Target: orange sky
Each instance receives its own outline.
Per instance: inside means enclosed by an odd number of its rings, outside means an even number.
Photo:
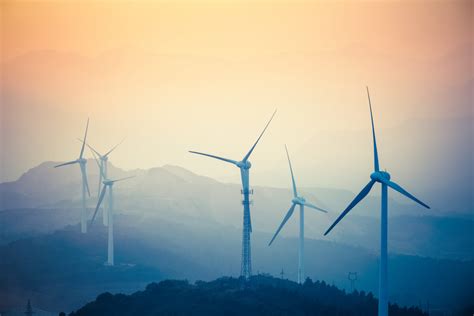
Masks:
[[[256,152],[255,163],[282,170],[282,178],[286,176],[282,143],[303,154],[309,141],[319,134],[323,138],[338,132],[367,131],[368,117],[364,88],[367,83],[372,88],[377,126],[382,130],[396,128],[411,121],[466,117],[472,115],[470,89],[472,85],[472,1],[256,1],[182,1],[173,2],[129,1],[1,1],[2,173],[0,179],[14,179],[27,169],[45,160],[63,160],[75,157],[77,150],[74,139],[81,135],[86,118],[91,117],[91,142],[105,149],[126,135],[127,140],[112,161],[125,168],[150,167],[169,163],[181,165],[197,172],[220,178],[234,175],[228,168],[185,154],[188,149],[206,150],[238,159],[248,148],[275,107],[279,113],[268,134]],[[328,153],[324,161],[334,161],[341,148],[330,142],[318,150]],[[308,180],[305,185],[344,185],[329,174],[319,180]],[[406,162],[396,156],[388,160],[392,168],[406,169]],[[423,160],[423,146],[419,147],[413,160],[414,168]],[[268,177],[256,175],[257,183],[273,184]],[[309,169],[312,161],[301,161]]]

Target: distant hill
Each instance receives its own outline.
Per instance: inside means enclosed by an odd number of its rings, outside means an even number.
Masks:
[[[181,167],[168,165],[151,169],[126,171],[109,164],[109,173],[112,177],[137,176],[115,187],[116,208],[138,217],[148,213],[180,222],[192,218],[240,228],[242,217],[240,185],[219,182],[211,178],[199,175]],[[16,181],[0,184],[0,244],[36,232],[51,232],[66,225],[78,223],[79,216],[76,212],[80,207],[80,173],[77,166],[54,169],[55,162],[45,162],[29,170]],[[390,199],[390,227],[389,231],[390,251],[405,254],[454,259],[474,259],[471,229],[474,224],[472,216],[449,215],[438,210],[423,210],[413,204],[400,204]],[[323,239],[345,243],[377,251],[379,246],[377,241],[380,200],[377,196],[369,195],[347,218],[341,226]],[[322,234],[354,196],[352,191],[324,188],[301,188],[302,193],[311,201],[329,210],[327,215],[307,210],[306,233],[309,238],[322,238]],[[291,197],[290,188],[256,187],[253,194],[252,221],[256,230],[268,233],[274,232],[288,208]],[[96,206],[98,185],[98,169],[94,160],[89,160],[87,168],[92,196],[88,200],[88,207],[92,209]],[[291,220],[282,232],[282,236],[297,236],[299,227]],[[45,211],[25,218],[25,209],[40,209]],[[58,214],[53,214],[55,210],[63,210]]]
[[[25,297],[31,298],[42,309],[70,311],[84,305],[102,292],[129,293],[139,290],[148,283],[166,279],[212,280],[223,275],[238,276],[240,271],[241,229],[183,215],[171,216],[168,220],[160,214],[147,213],[140,215],[125,211],[117,214],[114,227],[115,235],[116,267],[106,267],[107,231],[100,223],[94,225],[86,235],[81,234],[77,224],[49,234],[44,233],[10,242],[0,246],[0,309],[23,306]],[[428,300],[431,307],[452,310],[464,306],[473,300],[474,261],[453,261],[402,255],[391,253],[389,259],[389,285],[390,301],[403,305],[425,305]],[[306,255],[306,274],[314,279],[323,280],[342,289],[349,287],[347,271],[358,271],[357,289],[378,293],[378,254],[362,248],[333,242],[308,238],[305,243]],[[283,268],[286,278],[295,280],[297,269],[297,238],[278,238],[271,247],[267,247],[271,234],[255,231],[252,237],[252,258],[254,275],[263,272],[278,276]],[[34,214],[43,212],[35,209],[27,211]],[[67,212],[57,211],[58,217]],[[27,214],[23,212],[22,217],[27,218]]]
[[[366,316],[377,315],[377,301],[371,293],[357,292],[349,294],[323,282],[313,282],[308,278],[302,286],[288,280],[278,279],[265,275],[253,276],[246,284],[240,279],[225,277],[209,282],[198,281],[194,284],[184,281],[167,280],[162,282],[149,284],[145,290],[130,295],[103,293],[95,300],[69,315],[74,316],[92,316],[107,315],[124,316],[139,315],[143,316],[170,315],[270,315],[323,315],[327,316],[336,315],[362,315]],[[389,309],[391,316],[418,316],[427,315],[417,308],[402,308],[396,305],[391,305]]]

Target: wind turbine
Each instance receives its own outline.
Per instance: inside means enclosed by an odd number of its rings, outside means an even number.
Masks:
[[[270,119],[256,141],[241,161],[238,161],[204,153],[194,151],[190,151],[190,153],[201,155],[217,159],[237,166],[240,170],[241,174],[242,188],[241,192],[244,197],[242,203],[244,207],[243,212],[242,250],[241,265],[241,276],[247,279],[251,276],[252,272],[251,267],[251,257],[250,234],[252,232],[252,228],[250,214],[250,203],[249,195],[253,194],[253,190],[250,190],[249,181],[249,169],[251,168],[251,164],[249,158],[267,128],[272,120],[277,110],[275,110]]]
[[[103,185],[98,201],[96,208],[91,221],[90,225],[92,225],[96,217],[99,208],[106,194],[108,188],[109,195],[108,199],[109,203],[108,216],[108,248],[107,265],[112,266],[114,265],[114,246],[113,223],[113,208],[114,204],[113,195],[113,185],[117,182],[129,179],[135,176],[131,176],[119,179],[113,180],[108,179],[102,172],[103,181]],[[97,159],[94,157],[98,165],[100,165]]]
[[[381,208],[381,244],[379,280],[379,295],[378,316],[388,316],[388,268],[387,264],[388,258],[387,242],[388,224],[388,187],[389,187],[421,205],[429,209],[430,207],[415,197],[393,181],[390,181],[391,178],[389,173],[385,171],[380,171],[379,165],[377,148],[373,117],[369,91],[367,86],[367,93],[371,118],[374,156],[374,171],[370,176],[370,181],[347,207],[325,233],[326,236],[347,214],[355,206],[364,198],[368,195],[373,185],[377,182],[381,184],[381,195],[382,199]]]
[[[79,164],[81,172],[82,178],[82,200],[81,223],[81,233],[87,233],[86,210],[86,189],[89,197],[90,197],[90,192],[87,179],[86,168],[87,160],[83,158],[84,150],[87,137],[88,128],[89,124],[89,118],[87,122],[84,139],[82,142],[82,145],[79,157],[78,159],[61,164],[55,166],[55,168],[74,164]]]
[[[99,170],[99,179],[98,194],[98,198],[100,195],[101,185],[104,180],[107,179],[108,169],[108,158],[109,154],[115,150],[121,143],[123,143],[124,139],[119,143],[117,144],[113,147],[106,153],[102,155],[96,150],[91,146],[88,143],[87,145],[93,153],[95,153],[99,158],[100,163],[98,164]],[[108,223],[107,207],[105,204],[103,208],[102,215],[103,225],[107,227]],[[104,205],[106,202],[105,200]]]
[[[301,285],[304,281],[304,206],[326,213],[327,211],[316,206],[306,201],[304,197],[298,195],[297,190],[296,184],[295,180],[290,159],[286,145],[285,144],[285,148],[288,160],[291,175],[293,191],[293,198],[291,202],[292,204],[286,215],[277,230],[270,242],[269,246],[271,245],[283,227],[292,215],[295,209],[296,205],[299,205],[300,211],[300,228],[299,241],[298,282]]]

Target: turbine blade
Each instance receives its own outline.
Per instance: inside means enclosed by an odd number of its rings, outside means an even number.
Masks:
[[[83,141],[79,158],[81,159],[83,156],[83,154],[86,142],[88,130],[89,123],[89,119],[88,117],[86,126],[85,135]]]
[[[90,150],[94,152],[98,157],[102,157],[102,155],[95,149],[91,146],[89,145],[91,144],[86,143],[86,144]],[[82,143],[84,142],[84,140],[80,138],[77,138],[78,141]]]
[[[193,151],[188,151],[191,153],[205,156],[213,158],[224,161],[230,163],[234,164],[235,166],[237,163],[237,161],[221,157],[209,154]]]
[[[103,156],[106,157],[113,151],[121,144],[122,144],[125,139],[124,137],[122,140],[111,149]]]
[[[305,201],[304,206],[306,206],[313,209],[326,213],[328,213],[327,211],[312,204],[307,202],[306,203]]]
[[[326,236],[347,214],[350,210],[362,200],[370,191],[375,182],[374,180],[371,180],[361,191],[335,221],[324,234]]]
[[[93,155],[93,157],[95,161],[96,162],[99,169],[99,180],[100,182],[102,178],[106,179],[105,178],[103,170],[102,165],[98,160],[96,154],[95,155],[94,151],[91,151]],[[89,149],[93,150],[92,148]]]
[[[289,155],[287,148],[287,147],[285,144],[285,148],[288,160],[290,170],[292,181],[294,197],[297,197],[297,190],[294,177],[294,173],[293,172],[291,163]]]
[[[103,178],[103,161],[101,161],[101,163],[99,167],[100,172],[99,176],[98,191],[98,197],[100,196],[101,186],[103,182],[104,179],[105,181],[105,178]]]
[[[80,164],[81,171],[82,177],[82,179],[84,182],[85,183],[88,194],[89,198],[90,197],[90,193],[87,177],[86,169],[85,164]]]
[[[377,150],[376,140],[374,124],[373,116],[372,112],[371,101],[368,87],[366,87],[368,97],[370,112],[371,117],[372,133],[373,137],[374,157],[374,169],[375,171],[379,171],[378,151]]]
[[[131,176],[130,176],[114,180],[111,182],[113,183],[125,180],[136,177],[135,175]]]
[[[78,161],[76,160],[72,161],[71,161],[64,163],[54,166],[54,168],[62,167],[63,166],[70,165],[78,163]]]
[[[430,207],[426,204],[421,201],[415,197],[393,181],[385,180],[381,180],[381,182],[385,184],[395,190],[421,205],[425,207],[426,208],[430,209]]]
[[[282,228],[292,215],[294,211],[296,204],[293,203],[289,210],[288,211],[282,222],[278,228],[276,232],[270,242],[269,245],[270,246],[273,242]]]
[[[87,145],[91,151],[92,151],[100,158],[103,156],[96,150],[91,146],[88,144]]]
[[[249,151],[242,160],[242,161],[246,162],[252,153],[254,149],[258,143],[260,139],[263,135],[273,118],[276,113],[277,110],[275,110],[270,119],[266,125],[264,129],[261,133],[260,135],[254,144]]]
[[[98,210],[99,209],[102,202],[105,196],[107,187],[108,186],[104,185],[101,191],[96,208],[93,215],[90,225],[93,223],[96,217]]]

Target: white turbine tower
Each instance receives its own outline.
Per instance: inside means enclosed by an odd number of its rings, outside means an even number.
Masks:
[[[250,156],[272,120],[277,110],[275,110],[270,119],[256,141],[248,152],[241,161],[238,161],[195,151],[190,151],[190,153],[206,156],[232,164],[239,168],[241,173],[242,189],[242,193],[244,197],[242,203],[244,208],[243,213],[242,249],[241,264],[241,276],[247,279],[252,275],[251,262],[251,254],[250,235],[252,231],[250,212],[250,206],[251,202],[249,196],[253,192],[250,190],[249,179],[249,170],[251,166],[249,159]]]
[[[91,146],[88,143],[87,145],[91,150],[92,152],[96,154],[99,158],[100,163],[98,164],[99,172],[99,174],[98,197],[99,199],[100,194],[101,186],[104,180],[107,179],[108,173],[108,160],[110,153],[112,153],[124,140],[124,139],[119,143],[117,144],[106,153],[102,155],[96,150]],[[106,206],[107,201],[104,201],[104,207],[103,205],[102,215],[103,225],[107,227],[108,224],[107,205]]]
[[[293,194],[292,204],[286,215],[277,230],[270,242],[269,246],[271,245],[283,227],[292,215],[296,206],[299,205],[300,211],[300,223],[299,240],[298,275],[298,284],[303,284],[305,276],[304,271],[304,206],[326,213],[327,211],[316,206],[306,201],[304,197],[298,195],[297,190],[296,184],[295,180],[290,159],[286,145],[285,144],[285,148],[287,156],[292,180]]]
[[[109,195],[108,199],[109,203],[108,216],[108,240],[107,265],[112,266],[114,265],[114,220],[113,222],[114,214],[113,210],[114,205],[113,192],[113,185],[117,182],[129,179],[135,176],[131,176],[119,179],[113,180],[107,179],[103,173],[102,175],[104,179],[103,185],[96,208],[93,215],[90,225],[92,225],[96,217],[99,208],[105,196],[108,188]],[[96,162],[99,163],[96,158]]]
[[[418,199],[394,182],[390,180],[391,178],[390,174],[385,171],[380,171],[376,141],[374,124],[370,96],[368,88],[367,89],[367,93],[371,119],[373,141],[374,161],[374,171],[370,176],[370,181],[353,200],[323,235],[326,235],[346,216],[348,212],[367,196],[374,184],[377,182],[381,184],[381,240],[380,266],[379,277],[379,291],[378,314],[380,316],[388,316],[388,247],[387,243],[388,223],[388,187],[389,187],[421,205],[429,209],[430,207]]]
[[[87,137],[88,128],[89,122],[88,118],[87,122],[84,139],[82,142],[82,145],[79,157],[78,159],[61,164],[55,166],[55,168],[74,164],[79,164],[81,172],[82,180],[82,199],[81,222],[81,232],[86,234],[87,230],[86,207],[86,189],[89,197],[90,196],[90,192],[88,184],[87,177],[86,168],[87,160],[83,158],[84,150]]]

